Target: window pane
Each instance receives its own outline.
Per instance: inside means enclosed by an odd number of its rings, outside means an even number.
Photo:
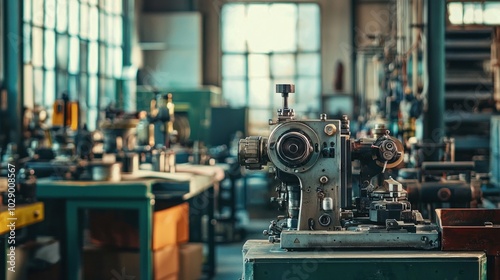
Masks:
[[[121,47],[116,47],[118,48],[114,48],[114,69],[114,73],[113,73],[115,78],[121,78],[122,70],[122,61],[123,55]]]
[[[88,130],[92,131],[96,129],[97,120],[98,116],[98,109],[94,109],[90,108],[88,112],[88,122],[87,124]]]
[[[24,90],[24,106],[28,107],[29,108],[33,108],[34,106],[33,82],[33,68],[31,65],[27,64],[28,65],[24,65],[23,79],[24,85],[23,92]]]
[[[79,49],[80,45],[79,39],[76,37],[72,37],[70,38],[69,51],[70,49],[69,55],[70,53],[69,60],[69,65],[68,69],[69,73],[74,74],[78,73],[79,69],[79,65],[80,51]]]
[[[31,0],[26,0],[22,3],[24,3],[23,12],[23,17],[24,21],[28,22],[31,21],[32,11],[32,5]]]
[[[57,68],[61,69],[62,70],[67,70],[68,68],[68,59],[69,61],[68,52],[69,44],[67,35],[57,35]]]
[[[33,72],[33,82],[34,100],[35,104],[40,105],[44,105],[43,100],[44,79],[44,74],[42,70],[40,69],[34,69]]]
[[[106,54],[105,59],[106,57],[106,74],[109,78],[110,77],[113,75],[113,65],[114,67],[113,61],[114,55],[113,48],[109,47],[107,48],[106,49]]]
[[[54,103],[56,94],[55,91],[55,75],[54,71],[46,71],[45,73],[44,88],[44,106],[47,107],[52,107],[53,103]]]
[[[255,79],[250,79],[249,84],[249,103],[253,107],[262,108],[266,108],[270,106],[270,82],[269,78],[253,78]]]
[[[225,77],[245,77],[246,73],[246,66],[245,55],[223,55],[222,58],[222,71],[223,71],[222,75]]]
[[[40,2],[45,2],[45,27],[50,29],[54,29],[55,28],[56,16],[56,5],[55,0],[46,0]],[[37,1],[41,1],[39,0],[34,0]]]
[[[85,74],[81,74],[79,78],[79,82],[78,99],[79,102],[82,110],[87,111],[88,105],[87,106],[88,98],[87,100],[88,90],[88,76]],[[83,119],[82,122],[84,122]]]
[[[32,32],[32,62],[34,67],[41,67],[43,64],[43,31],[42,29],[37,27],[33,27]]]
[[[249,112],[249,118],[252,122],[256,124],[260,124],[264,125],[268,130],[268,123],[270,118],[274,117],[274,116],[269,109],[250,109]]]
[[[57,80],[56,97],[60,97],[61,93],[66,92],[68,92],[68,76],[67,72],[59,71],[57,74]]]
[[[85,41],[81,41],[80,44],[80,73],[85,73],[87,72],[88,60],[88,49],[87,51],[88,46],[86,42]]]
[[[55,68],[55,34],[53,30],[46,30],[45,32],[45,36],[44,49],[43,47],[44,53],[44,65],[47,69],[51,69]]]
[[[100,13],[99,26],[99,38],[101,42],[104,42],[106,40],[107,32],[106,26],[107,26],[106,14],[105,13],[101,11]]]
[[[107,103],[101,104],[101,108],[103,106],[105,107],[110,104],[116,104],[116,100],[115,96],[116,92],[115,87],[115,80],[111,79],[106,79],[106,89],[105,94]]]
[[[122,27],[122,17],[120,16],[115,16],[114,19],[113,29],[112,32],[114,40],[114,44],[119,45],[121,45],[123,40]]]
[[[297,48],[296,28],[297,24],[297,6],[288,4],[271,4],[269,11],[269,18],[272,23],[267,27],[271,29],[270,33],[272,34],[269,39],[272,40],[267,44],[270,44],[271,50],[277,52],[286,52],[295,51]]]
[[[484,23],[487,24],[496,25],[500,25],[500,3],[485,3],[485,10],[483,15],[484,17]]]
[[[69,75],[68,80],[68,94],[70,99],[73,100],[78,99],[78,87],[79,89],[78,83],[79,79],[78,79],[77,75]]]
[[[122,12],[122,0],[112,0],[114,1],[110,1],[114,4],[113,11],[116,14],[121,14]]]
[[[57,18],[56,22],[57,26],[57,31],[62,33],[66,32],[68,23],[68,7],[67,0],[57,0]]]
[[[99,47],[99,71],[101,75],[104,75],[106,72],[106,47],[104,44],[100,44]]]
[[[318,110],[320,101],[319,99],[321,91],[321,80],[318,78],[298,78],[296,85],[296,97],[297,101],[294,107],[297,111],[301,111],[303,112],[311,110]]]
[[[32,5],[32,13],[33,19],[32,17],[33,24],[39,26],[43,26],[44,22],[44,1],[37,0],[33,0]]]
[[[114,20],[112,15],[107,15],[106,19],[107,23],[106,28],[107,29],[103,36],[105,36],[104,40],[110,44],[114,42],[114,35],[115,29],[114,24]]]
[[[249,77],[268,77],[269,75],[269,56],[265,55],[256,54],[252,54],[248,56],[249,70]]]
[[[320,61],[320,55],[317,53],[310,53],[306,54],[299,54],[297,57],[297,71],[299,76],[318,76],[320,73],[320,66],[321,68]]]
[[[298,8],[298,46],[299,50],[306,51],[318,51],[320,48],[320,13],[319,6],[315,4],[300,4]]]
[[[474,23],[474,14],[475,8],[473,3],[464,3],[464,15],[463,20],[464,24],[470,24]]]
[[[93,75],[89,77],[89,90],[88,88],[89,95],[88,102],[87,102],[89,107],[97,107],[98,103],[98,81],[97,76]]]
[[[246,106],[247,102],[246,97],[246,80],[240,79],[224,79],[222,83],[222,87],[223,95],[225,99],[231,107],[242,107]]]
[[[97,7],[92,7],[90,8],[89,21],[89,39],[92,40],[97,40],[99,36],[99,13]]]
[[[458,3],[454,2],[453,3],[449,3],[447,6],[448,13],[449,15],[449,20],[451,24],[462,24],[463,22],[463,8],[462,3]]]
[[[262,32],[263,30],[267,30],[277,23],[270,19],[269,14],[269,5],[261,4],[253,4],[248,6],[247,11],[247,39],[248,47],[249,51],[254,52],[268,52],[272,49],[269,43],[273,41],[272,36],[272,32]]]
[[[292,54],[275,54],[271,56],[271,73],[273,77],[288,77],[295,76],[296,73],[295,68],[296,70],[295,61],[295,56]]]
[[[69,22],[69,26],[68,30],[71,35],[77,35],[79,31],[79,5],[78,1],[74,0],[68,0],[69,2],[69,18],[70,18]]]
[[[81,38],[86,39],[88,36],[88,31],[89,25],[88,20],[89,22],[88,14],[89,12],[88,5],[84,3],[81,3],[80,6],[80,34]]]
[[[89,43],[88,62],[88,72],[91,73],[96,74],[98,71],[98,61],[99,47],[97,42],[91,42]]]
[[[23,27],[23,47],[24,51],[23,56],[23,62],[26,63],[31,63],[32,56],[31,39],[31,25],[29,24],[24,24]]]
[[[106,0],[106,2],[105,11],[109,13],[113,13],[114,7],[114,0]]]
[[[242,52],[246,50],[245,39],[245,32],[246,24],[245,17],[246,19],[245,10],[246,10],[245,5],[241,4],[227,4],[222,7],[221,15],[222,13],[222,51]]]

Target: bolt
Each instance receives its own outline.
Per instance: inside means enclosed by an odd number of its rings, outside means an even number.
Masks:
[[[327,183],[329,179],[328,178],[327,176],[321,176],[319,180],[321,182],[319,183],[326,184]]]
[[[324,129],[325,134],[327,134],[329,136],[333,136],[337,131],[337,127],[333,124],[329,124],[325,126]]]
[[[323,113],[324,114],[320,114],[320,120],[322,121],[326,121],[327,117],[327,115]]]

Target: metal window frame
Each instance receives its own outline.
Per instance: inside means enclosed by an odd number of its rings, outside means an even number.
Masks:
[[[322,39],[319,35],[319,47],[317,51],[308,51],[310,50],[300,51],[297,46],[297,51],[275,52],[250,52],[248,49],[242,52],[228,51],[224,51],[221,46],[220,55],[220,61],[221,69],[225,66],[221,64],[223,55],[244,55],[245,61],[245,76],[238,78],[225,78],[221,73],[221,81],[228,80],[245,80],[245,103],[247,108],[258,110],[268,110],[271,116],[279,104],[274,104],[274,99],[272,95],[270,95],[270,105],[266,108],[259,106],[252,106],[249,104],[250,94],[249,83],[250,85],[249,68],[249,56],[256,54],[266,55],[270,61],[273,54],[290,54],[294,56],[295,64],[297,68],[297,59],[299,54],[315,54],[319,55],[320,59],[319,71],[318,75],[305,76],[303,75],[298,75],[298,71],[295,71],[295,75],[290,78],[297,82],[298,78],[305,77],[318,78],[320,82],[319,87],[320,90],[318,98],[318,104],[321,105],[322,79],[322,63],[321,59],[322,55]],[[267,5],[267,6],[278,3],[278,2],[265,2],[261,3],[253,2],[227,2],[221,8],[221,10],[227,5],[241,4],[247,7],[254,4],[263,5]],[[304,4],[314,4],[321,10],[320,4],[316,2],[279,2],[281,4],[291,4],[297,6]],[[268,77],[270,81],[280,78],[273,76],[271,67],[273,66],[269,62],[269,75]],[[222,17],[220,20],[221,45],[222,45],[223,29]],[[300,103],[300,92],[296,97],[296,103]],[[320,35],[322,27],[320,23],[319,28]],[[295,26],[295,32],[298,32],[298,26]],[[321,13],[318,14],[320,22],[321,22]],[[317,106],[320,111],[321,106]]]
[[[114,51],[115,48],[121,48],[122,54],[122,68],[131,64],[130,60],[131,52],[131,34],[124,34],[132,31],[133,24],[128,17],[133,14],[134,0],[122,0],[122,9],[121,13],[110,12],[103,8],[98,0],[96,4],[92,4],[78,0],[78,31],[75,35],[69,32],[69,24],[71,17],[69,10],[69,5],[66,6],[67,11],[66,15],[68,25],[65,31],[61,32],[57,30],[58,17],[55,18],[54,28],[47,28],[45,20],[46,14],[44,17],[42,26],[33,24],[33,5],[31,9],[31,19],[28,21],[24,19],[24,9],[20,8],[20,16],[19,21],[23,27],[19,34],[24,34],[24,25],[27,24],[31,28],[30,37],[32,43],[32,30],[34,27],[42,29],[43,35],[43,48],[45,48],[45,32],[49,30],[53,31],[55,35],[54,52],[55,60],[55,64],[54,68],[46,68],[44,60],[41,67],[31,65],[33,72],[42,70],[44,77],[48,71],[53,71],[55,76],[55,98],[58,98],[59,93],[70,90],[70,83],[71,79],[76,79],[77,83],[75,96],[78,100],[82,99],[86,100],[85,107],[85,119],[89,119],[91,110],[98,110],[103,107],[102,102],[105,95],[107,86],[101,82],[117,84],[115,83],[122,78],[114,75],[114,73],[107,73],[105,69],[101,69],[101,60],[100,47],[104,46],[106,53],[110,50]],[[88,35],[85,38],[81,36],[80,23],[81,4],[88,6],[87,12],[90,13],[90,7],[96,7],[98,11],[99,21],[101,13],[105,15],[106,21],[110,17],[120,17],[122,25],[122,38],[119,44],[102,39],[108,34],[101,34],[101,29],[98,27],[98,32],[97,39],[90,39]],[[79,65],[77,73],[73,73],[68,70],[70,62],[70,56],[69,47],[71,38],[77,38],[79,44],[85,44],[87,45],[85,67],[86,71],[82,71],[81,56],[78,57]],[[67,66],[65,70],[59,66],[57,54],[58,43],[57,40],[58,36],[65,36],[67,40],[68,53],[66,59]],[[90,43],[98,43],[98,54],[97,52],[98,65],[96,73],[89,73],[88,69],[89,55],[89,51],[88,47]],[[90,77],[97,78],[97,99],[96,106],[90,106]],[[62,74],[66,75],[66,87],[62,89],[58,82],[59,76]],[[86,92],[81,92],[81,75],[87,76],[86,85]],[[31,63],[24,63],[22,56],[21,64],[23,67]],[[46,3],[43,3],[44,9],[48,8]],[[105,27],[107,33],[109,33],[108,29],[113,27]],[[21,83],[21,88],[24,89],[24,83]],[[42,50],[42,57],[46,53]],[[19,2],[29,1],[33,0],[25,0]],[[96,121],[99,122],[99,115]],[[20,49],[24,49],[24,44]],[[44,97],[42,102],[45,103]],[[106,58],[107,54],[103,56]]]

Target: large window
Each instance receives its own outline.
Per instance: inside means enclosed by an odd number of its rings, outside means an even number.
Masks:
[[[250,133],[259,133],[268,130],[268,119],[275,116],[276,109],[281,107],[281,95],[275,93],[275,83],[292,83],[296,85],[296,93],[291,95],[291,107],[295,109],[297,113],[303,115],[307,113],[319,111],[321,88],[320,22],[320,13],[318,4],[305,3],[261,4],[231,3],[223,6],[221,14],[222,36],[222,88],[224,97],[232,107],[249,107]]]
[[[458,2],[451,2],[447,4],[448,12],[448,18],[449,22],[453,25],[500,25],[500,3],[496,1],[471,1],[466,3]]]
[[[49,117],[52,112],[52,105],[56,98],[60,98],[63,92],[67,92],[72,100],[80,101],[82,123],[86,123],[91,130],[95,129],[100,106],[105,106],[116,99],[116,81],[121,77],[123,52],[123,38],[122,34],[123,20],[123,6],[122,0],[24,0],[23,22],[24,52],[24,88],[25,106],[42,105],[49,111]]]

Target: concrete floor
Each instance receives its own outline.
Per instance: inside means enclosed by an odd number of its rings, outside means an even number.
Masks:
[[[241,254],[242,247],[246,240],[251,239],[266,239],[266,237],[262,235],[262,231],[268,228],[271,219],[252,219],[246,227],[247,234],[244,241],[226,244],[217,244],[217,273],[213,280],[234,280],[241,279],[243,270],[242,253]]]

